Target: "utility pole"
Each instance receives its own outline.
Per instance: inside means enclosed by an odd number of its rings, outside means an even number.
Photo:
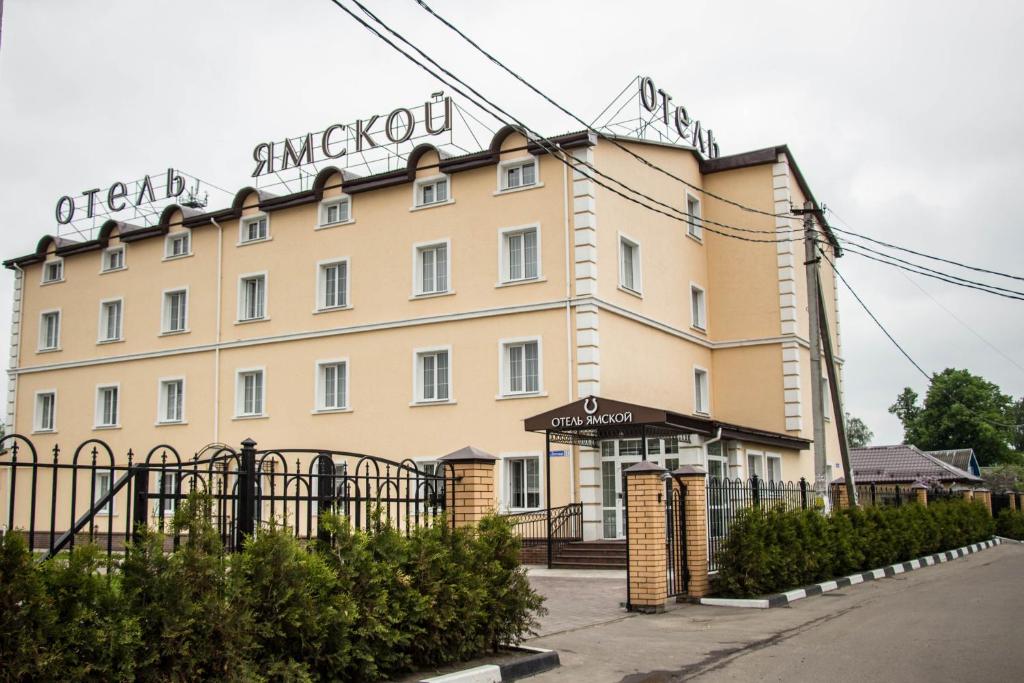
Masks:
[[[819,312],[820,301],[818,275],[818,268],[820,260],[817,256],[813,220],[814,207],[812,201],[805,201],[803,209],[792,210],[794,214],[803,215],[805,254],[805,267],[807,286],[810,354],[811,388],[811,397],[814,443],[815,483],[814,487],[816,498],[823,501],[827,510],[828,504],[826,474],[827,462],[823,408],[821,360],[821,336]]]
[[[846,429],[845,416],[839,391],[838,374],[835,362],[829,326],[824,301],[823,291],[819,276],[818,281],[818,298],[819,304],[818,313],[823,333],[822,337],[825,357],[829,380],[830,391],[836,423],[842,462],[845,474],[844,481],[850,507],[858,507],[857,492],[854,474],[849,455],[849,444]]]

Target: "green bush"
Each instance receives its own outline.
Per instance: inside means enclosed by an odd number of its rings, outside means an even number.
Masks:
[[[220,680],[255,681],[376,681],[419,668],[431,668],[479,656],[503,644],[515,644],[530,633],[543,609],[542,600],[530,587],[518,560],[519,544],[505,519],[486,517],[477,528],[451,529],[443,520],[405,535],[381,523],[373,534],[353,529],[344,518],[327,518],[325,525],[331,541],[304,545],[283,525],[270,525],[260,530],[239,553],[227,554],[209,520],[210,500],[196,495],[181,505],[172,525],[183,541],[174,552],[164,553],[165,537],[147,530],[111,568],[95,546],[80,547],[49,562],[37,562],[18,533],[0,539],[0,645],[0,681],[63,680],[76,681],[140,680],[145,681]]]
[[[1003,509],[996,519],[997,534],[1007,538],[1024,541],[1024,512],[1017,510]]]
[[[944,501],[925,506],[909,504],[898,507],[876,507],[841,510],[826,516],[812,510],[748,509],[741,511],[732,524],[727,538],[718,553],[717,591],[726,596],[747,597],[777,592],[962,546],[990,538],[995,531],[995,524],[984,505],[959,501]],[[1024,532],[1024,515],[1018,513],[1018,532]],[[1013,523],[1007,516],[1007,527]]]

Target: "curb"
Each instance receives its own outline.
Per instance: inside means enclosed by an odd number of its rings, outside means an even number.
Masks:
[[[519,646],[508,649],[531,653],[512,662],[500,665],[484,665],[421,680],[417,683],[506,683],[541,673],[560,666],[559,656],[556,651],[524,646]]]
[[[756,599],[702,598],[696,601],[700,605],[762,609],[787,606],[794,601],[869,581],[888,577],[960,558],[1000,544],[1005,540],[997,536],[990,540],[900,563],[869,571],[815,584],[807,587],[761,597]]]

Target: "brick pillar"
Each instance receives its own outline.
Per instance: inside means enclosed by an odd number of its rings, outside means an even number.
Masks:
[[[665,482],[663,476],[668,470],[648,461],[643,461],[625,470],[627,494],[627,522],[629,594],[628,610],[649,613],[664,611],[667,594],[666,522]]]
[[[973,492],[976,500],[986,506],[990,516],[992,515],[992,511],[991,492],[987,489],[977,489]]]
[[[686,555],[689,574],[687,593],[688,599],[705,597],[710,591],[708,568],[709,553],[708,538],[706,471],[698,466],[682,466],[672,474],[685,489],[684,505],[686,534]]]
[[[845,509],[850,507],[847,490],[845,484],[841,484],[837,485],[833,485],[833,492],[834,494],[833,499],[838,509]],[[814,493],[809,491],[809,497]]]
[[[1011,491],[1008,495],[1009,501],[1009,505],[1011,510],[1019,510],[1021,509],[1018,503],[1017,498],[1017,494]]]
[[[928,487],[919,482],[912,485],[911,488],[915,493],[916,498],[916,502],[923,506],[927,506],[928,496],[927,498]]]
[[[494,511],[496,500],[495,496],[494,471],[496,457],[473,447],[468,446],[438,459],[446,465],[441,473],[446,479],[454,478],[454,483],[448,480],[446,488],[446,509],[448,514],[458,528],[478,523],[483,516]]]

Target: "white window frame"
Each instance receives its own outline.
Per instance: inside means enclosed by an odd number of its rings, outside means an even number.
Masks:
[[[526,452],[509,452],[500,454],[501,467],[499,469],[499,483],[500,497],[499,504],[504,512],[518,512],[542,509],[544,502],[543,493],[545,489],[544,470],[541,452],[533,451]],[[538,475],[538,505],[534,507],[512,507],[512,490],[511,463],[517,461],[523,461],[532,459],[537,461]],[[528,499],[528,486],[524,498]]]
[[[686,192],[686,213],[688,217],[687,224],[687,235],[698,242],[703,242],[703,226],[702,203],[700,199],[692,194]],[[696,207],[696,215],[691,211],[694,204]]]
[[[744,464],[747,471],[747,480],[751,479],[756,472],[759,479],[759,480],[764,481],[764,476],[766,464],[764,452],[747,449],[746,452],[746,459]],[[760,465],[760,472],[757,472],[757,468],[751,469],[751,459],[755,459]]]
[[[691,280],[690,285],[690,299],[691,327],[703,332],[707,332],[707,294],[705,289]],[[694,308],[694,293],[699,293],[699,306]]]
[[[721,455],[715,455],[710,452],[709,448],[712,444],[705,443],[703,448],[705,455],[706,461],[705,465],[708,472],[708,478],[712,477],[710,463],[715,462],[720,464],[723,475],[720,479],[721,482],[729,478],[729,466],[728,457],[723,442],[717,442]]]
[[[625,292],[642,297],[643,293],[642,254],[640,242],[619,231],[618,236],[618,255],[619,289]],[[633,273],[634,287],[630,287],[625,284],[625,268],[623,259],[624,255],[623,245],[630,245],[633,249],[632,269]]]
[[[52,352],[61,350],[62,319],[62,313],[60,308],[55,309],[48,309],[40,311],[39,333],[38,337],[37,352]],[[46,346],[46,317],[51,314],[56,314],[57,326],[56,333],[55,344],[51,346]]]
[[[454,368],[453,351],[451,345],[436,346],[417,348],[412,351],[413,399],[410,405],[414,406],[427,405],[443,405],[456,403],[454,395]],[[447,352],[448,362],[447,376],[448,395],[446,399],[424,398],[423,374],[421,364],[421,358],[427,355],[436,354],[442,352]]]
[[[413,205],[411,210],[423,209],[446,205],[454,203],[454,199],[452,189],[452,180],[450,175],[446,174],[438,174],[418,179],[414,181],[413,201]],[[435,185],[441,181],[446,181],[446,197],[444,200],[425,203],[421,201],[421,188],[428,185]]]
[[[540,223],[533,223],[517,226],[498,228],[498,260],[499,286],[530,283],[544,280],[542,269],[542,236]],[[536,274],[532,277],[525,277],[526,268],[523,260],[523,277],[514,279],[511,276],[509,258],[509,238],[531,231],[536,233]]]
[[[57,433],[57,388],[52,388],[35,391],[34,398],[33,433]],[[47,428],[42,425],[41,400],[43,396],[52,396],[52,402],[50,420],[50,427]]]
[[[101,253],[101,265],[100,274],[118,272],[127,269],[126,254],[126,246],[122,244],[118,246],[106,248]],[[109,267],[109,258],[116,253],[121,253],[121,266],[115,268]]]
[[[693,383],[694,413],[700,415],[711,415],[710,376],[710,371],[706,368],[701,366],[693,365]],[[701,373],[703,377],[703,385],[699,385],[703,392],[703,405],[698,403],[698,389]]]
[[[114,383],[96,384],[95,395],[95,409],[93,430],[106,429],[118,429],[121,427],[120,420],[123,404],[122,397],[120,393],[120,383]],[[102,397],[104,390],[113,389],[116,391],[115,421],[112,423],[106,423],[102,421],[104,409]]]
[[[185,376],[159,377],[158,384],[157,419],[155,424],[159,425],[176,425],[187,424],[186,412],[187,384]],[[181,382],[181,413],[179,419],[175,420],[167,419],[167,398],[165,387],[173,382]]]
[[[777,484],[783,482],[782,467],[782,459],[781,454],[765,452],[765,480],[773,482]],[[773,462],[777,463],[778,467],[778,479],[771,478],[771,468],[770,464]]]
[[[66,265],[62,257],[57,257],[45,260],[42,268],[40,285],[49,285],[64,282],[66,277]],[[49,267],[58,263],[60,267],[60,277],[52,279],[47,278]]]
[[[540,179],[539,171],[540,167],[539,158],[532,155],[528,155],[510,159],[500,162],[497,166],[497,190],[495,194],[501,194],[515,192],[532,189],[544,186]],[[534,182],[528,185],[521,185],[509,187],[507,183],[507,171],[513,168],[520,167],[532,163],[534,167]]]
[[[332,358],[315,361],[314,390],[314,408],[313,413],[317,414],[328,413],[351,412],[350,399],[351,388],[350,383],[350,366],[348,357]],[[344,391],[344,400],[341,406],[326,406],[326,386],[324,380],[324,369],[328,366],[343,365]]]
[[[262,271],[242,274],[238,276],[236,324],[244,324],[269,320],[269,278],[268,271]],[[245,307],[245,284],[247,280],[258,278],[263,277],[262,316],[250,318],[244,317]]]
[[[451,239],[447,237],[439,239],[416,243],[412,248],[413,270],[413,287],[412,298],[426,298],[454,294],[452,279],[452,258]],[[423,292],[422,281],[422,262],[421,253],[426,250],[444,246],[446,251],[446,289],[438,291]],[[436,272],[436,257],[435,259],[435,274]]]
[[[125,305],[123,297],[114,297],[116,298],[104,299],[99,302],[99,322],[97,340],[97,344],[106,344],[120,342],[124,341]],[[105,337],[108,319],[107,312],[107,304],[119,304],[120,319],[118,322],[117,337]]]
[[[166,234],[164,242],[164,261],[180,259],[189,257],[193,255],[191,232],[186,230]],[[186,241],[187,250],[181,254],[172,254],[171,246],[174,241],[183,237]]]
[[[238,241],[236,246],[240,246],[258,243],[266,242],[271,240],[271,224],[270,215],[264,211],[260,213],[241,217],[239,220],[239,232]],[[260,221],[266,221],[265,236],[249,239],[247,236],[249,226]]]
[[[350,257],[342,257],[325,259],[317,262],[316,267],[316,287],[315,298],[316,304],[315,313],[339,310],[346,310],[352,308],[351,299],[351,266]],[[325,269],[330,266],[345,263],[345,271],[344,304],[330,306],[326,305],[325,274]]]
[[[525,337],[508,338],[499,340],[498,347],[499,386],[500,390],[497,398],[513,398],[543,396],[547,395],[544,389],[543,372],[543,345],[541,336],[523,336]],[[509,353],[509,349],[514,346],[523,345],[536,342],[537,348],[537,389],[533,391],[527,391],[524,384],[524,390],[516,392],[511,391],[511,383]]]
[[[354,223],[352,198],[346,194],[325,198],[321,200],[318,210],[317,230],[326,229],[349,224]],[[347,218],[333,222],[327,222],[327,214],[330,207],[339,205],[342,204],[347,204]]]
[[[190,318],[189,314],[190,292],[189,286],[182,286],[163,290],[161,296],[161,335],[171,335],[182,334],[190,332]],[[169,304],[170,296],[179,293],[184,293],[185,297],[184,314],[184,323],[182,328],[178,330],[172,330],[170,326],[170,308]]]
[[[99,485],[99,480],[101,476],[108,478],[108,492],[113,486],[115,476],[115,472],[110,469],[94,469],[93,489],[97,502],[104,495]],[[116,494],[105,506],[96,512],[97,516],[112,516],[116,515],[114,504],[116,498]]]
[[[267,406],[266,402],[267,390],[267,379],[265,366],[252,367],[236,369],[235,374],[235,420],[246,419],[259,419],[267,417]],[[260,405],[261,411],[257,413],[245,413],[243,409],[244,407],[244,376],[251,373],[259,373],[262,375],[260,396]]]
[[[822,406],[822,415],[824,420],[831,421],[832,415],[832,408],[830,387],[829,378],[824,374],[821,378],[821,386],[820,386]]]

